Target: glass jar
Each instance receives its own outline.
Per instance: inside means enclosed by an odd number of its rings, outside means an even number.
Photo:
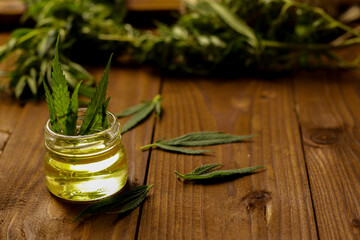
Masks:
[[[68,136],[55,133],[50,128],[50,121],[48,121],[45,127],[45,141],[46,151],[44,159],[44,164],[46,183],[48,189],[51,193],[60,198],[71,201],[92,201],[107,197],[116,193],[123,188],[127,181],[128,174],[125,150],[121,142],[121,127],[115,116],[111,113],[107,112],[109,128],[103,131],[94,134],[81,136]],[[82,108],[79,111],[77,125],[79,129],[87,109]]]

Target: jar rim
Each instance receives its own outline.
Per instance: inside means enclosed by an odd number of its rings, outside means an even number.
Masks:
[[[77,140],[81,139],[85,139],[95,137],[103,134],[110,133],[118,126],[120,126],[120,130],[121,132],[121,127],[119,122],[118,122],[116,117],[112,112],[108,111],[107,110],[106,114],[111,117],[111,123],[109,123],[109,127],[106,129],[92,134],[86,135],[74,135],[76,136],[70,135],[66,135],[54,132],[50,127],[50,119],[46,122],[45,129],[48,132],[52,135],[57,138],[63,138]],[[86,111],[87,108],[79,108],[78,111]],[[121,133],[120,131],[120,135],[121,137]]]

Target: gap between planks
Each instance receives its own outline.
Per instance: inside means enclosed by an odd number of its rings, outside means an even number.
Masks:
[[[299,132],[299,136],[302,148],[302,152],[304,159],[307,181],[309,188],[311,200],[312,210],[313,208],[314,219],[317,237],[317,239],[320,239],[316,211],[314,204],[313,194],[309,175],[309,171],[308,164],[307,164],[303,138],[302,129],[300,118],[299,108],[299,104],[297,100],[297,97],[295,89],[295,81],[294,76],[292,76],[291,81],[293,94],[294,110],[296,118],[298,125]]]
[[[134,240],[139,239],[139,232],[142,216],[143,208],[143,204],[140,205],[140,206],[137,224],[136,229],[135,236]],[[145,174],[143,184],[144,185],[147,183],[148,177],[149,168],[152,154],[153,153],[152,148],[150,148],[148,154],[148,155]],[[158,92],[161,96],[162,95],[163,87],[165,79],[164,72],[165,71],[161,71],[159,88]],[[161,113],[159,116],[159,117],[154,119],[153,125],[151,139],[151,143],[155,141],[154,140],[156,127],[157,120],[158,122],[161,117]]]

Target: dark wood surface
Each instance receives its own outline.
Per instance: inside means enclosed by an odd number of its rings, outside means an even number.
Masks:
[[[160,119],[151,118],[122,137],[127,152],[129,171],[129,185],[144,184],[155,184],[143,205],[124,217],[103,214],[84,218],[72,224],[71,220],[83,209],[83,205],[66,203],[50,195],[46,188],[43,171],[44,139],[44,123],[49,118],[45,101],[20,103],[7,94],[1,94],[0,102],[0,239],[319,239],[360,239],[360,74],[356,72],[320,71],[314,72],[298,72],[288,77],[273,79],[242,78],[232,79],[180,78],[163,76],[158,72],[143,68],[131,69],[112,67],[108,95],[112,96],[109,108],[113,112],[118,112],[143,100],[150,99],[159,93],[163,96],[163,114]],[[222,131],[233,134],[258,134],[251,141],[209,147],[215,154],[201,156],[190,156],[174,154],[156,149],[142,152],[140,147],[164,136],[171,138],[193,131]],[[176,179],[174,171],[190,172],[194,167],[209,163],[223,163],[225,169],[245,167],[255,165],[265,165],[266,170],[243,178],[211,185],[185,184]],[[104,68],[89,69],[98,79]],[[123,125],[127,118],[119,120]]]

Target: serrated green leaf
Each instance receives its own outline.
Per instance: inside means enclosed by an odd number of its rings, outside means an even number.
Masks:
[[[59,36],[56,43],[53,65],[52,78],[52,85],[54,102],[56,114],[58,118],[58,122],[63,134],[68,135],[68,131],[66,127],[66,120],[68,113],[70,102],[68,87],[65,77],[63,73],[59,59],[59,55],[58,51],[59,45]]]
[[[173,152],[187,154],[192,155],[196,155],[213,152],[214,151],[206,150],[200,150],[185,148],[173,146],[166,145],[159,143],[155,143],[154,145],[162,149]]]
[[[227,179],[225,178],[231,179],[235,177],[239,177],[245,174],[249,174],[256,170],[261,169],[259,168],[264,168],[264,166],[254,166],[256,167],[251,167],[239,169],[219,170],[217,170],[209,172],[202,174],[195,174],[191,173],[187,174],[182,174],[178,172],[175,172],[178,178],[182,178],[188,180],[200,180],[221,179]]]
[[[88,134],[93,127],[94,122],[95,124],[96,117],[101,110],[103,104],[105,100],[108,82],[109,78],[109,74],[110,66],[113,54],[111,54],[110,58],[107,65],[103,75],[100,81],[98,86],[95,91],[95,93],[88,107],[83,121],[79,132],[79,135],[84,135]]]
[[[223,166],[223,164],[208,164],[210,165],[206,165],[200,166],[194,169],[191,173],[192,174],[197,174],[197,175],[206,173],[213,169],[214,168],[221,166]]]
[[[230,143],[242,141],[249,138],[250,138],[256,135],[246,135],[242,136],[232,135],[221,132],[208,132],[204,131],[206,132],[195,132],[191,133],[172,139],[161,142],[162,144],[174,146],[206,146],[213,145]]]
[[[141,203],[136,200],[139,199],[144,199],[149,190],[154,186],[152,185],[148,186],[144,185],[143,186],[139,186],[131,189],[130,191],[111,197],[101,200],[89,206],[84,210],[77,215],[72,222],[74,222],[81,217],[87,214],[95,214],[103,212],[107,212],[109,211],[120,207],[123,206],[126,211],[134,209],[137,205],[135,207],[135,203],[138,202],[139,205]],[[122,209],[118,210],[121,211]]]
[[[139,197],[135,198],[127,203],[126,205],[119,210],[110,212],[111,213],[113,214],[118,213],[126,213],[124,212],[130,211],[134,209],[144,201],[148,192],[153,186],[154,185],[151,185],[147,187],[147,188]]]
[[[115,116],[117,116],[119,118],[125,117],[136,113],[142,110],[146,105],[146,104],[151,102],[152,101],[147,101],[141,104],[130,107],[124,110]]]
[[[54,103],[54,101],[49,89],[48,88],[45,82],[43,82],[43,87],[44,85],[46,99],[49,111],[49,116],[51,125],[51,129],[55,132],[57,133],[61,133],[60,130],[57,120]]]
[[[71,101],[69,107],[69,112],[68,116],[66,120],[67,132],[68,135],[75,135],[76,131],[76,127],[78,115],[79,102],[78,99],[78,91],[82,82],[83,81],[80,81],[75,88],[71,98]]]
[[[122,132],[123,133],[124,133],[131,129],[148,117],[156,107],[156,104],[162,100],[162,99],[161,95],[157,94],[151,101],[146,101],[141,104],[128,108],[121,113],[117,115],[121,117],[123,116],[127,116],[132,114],[135,113],[135,115],[127,121],[123,127]]]
[[[254,136],[255,135],[240,136],[232,135],[221,132],[193,132],[195,133],[190,133],[176,138],[164,141],[163,140],[159,140],[154,143],[141,147],[141,151],[156,146],[161,148],[167,150],[175,152],[180,152],[186,154],[200,154],[206,152],[212,152],[207,150],[195,150],[184,148],[180,148],[177,146],[190,146],[194,147],[199,146],[205,146],[221,144],[237,142],[241,141]]]
[[[137,124],[141,122],[149,116],[152,112],[155,106],[155,103],[151,101],[144,104],[146,105],[131,118],[124,124],[123,128],[121,133],[123,134],[124,133],[135,127]]]

